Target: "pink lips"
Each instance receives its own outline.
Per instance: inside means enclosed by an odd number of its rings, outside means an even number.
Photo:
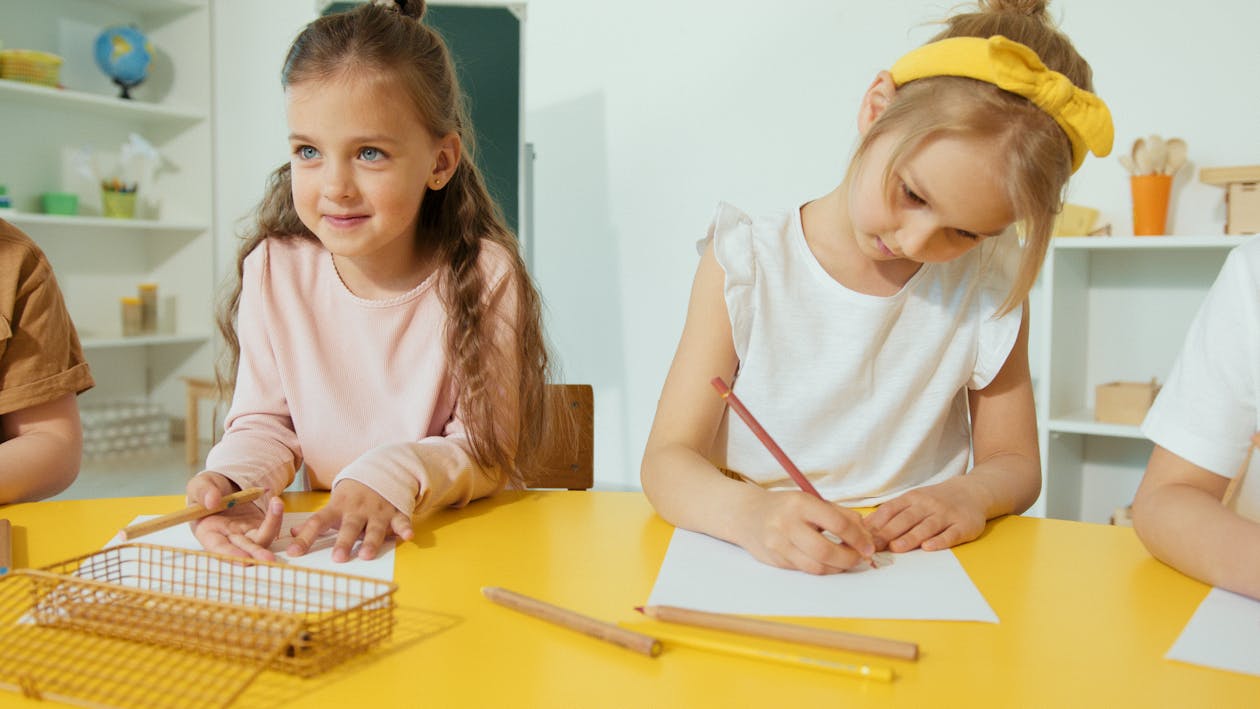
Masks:
[[[890,257],[896,258],[896,254],[891,251],[883,241],[880,237],[875,237],[875,241],[878,247],[883,254]]]
[[[365,221],[368,217],[365,215],[339,215],[325,214],[322,219],[330,225],[337,228],[351,228]]]

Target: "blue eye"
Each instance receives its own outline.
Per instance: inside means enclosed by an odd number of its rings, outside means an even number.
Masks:
[[[361,149],[359,154],[361,159],[371,162],[383,159],[384,155],[381,151],[375,148],[368,147]]]
[[[295,152],[302,160],[311,160],[317,158],[319,154],[318,150],[309,145],[305,145],[299,147]]]

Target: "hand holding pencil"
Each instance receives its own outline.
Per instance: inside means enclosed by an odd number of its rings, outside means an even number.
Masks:
[[[760,561],[777,567],[797,569],[816,574],[841,573],[865,561],[873,563],[874,539],[857,513],[826,501],[722,379],[716,376],[711,381],[712,385],[805,494],[777,492],[768,492],[756,498],[755,506],[747,511],[746,518],[757,526],[738,543]],[[828,538],[828,532],[838,543]]]

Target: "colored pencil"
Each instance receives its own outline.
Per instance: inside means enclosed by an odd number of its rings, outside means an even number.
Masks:
[[[811,494],[820,499],[824,499],[812,484],[801,472],[743,404],[721,377],[715,377],[710,381],[720,395],[747,425],[798,486],[804,491]]]
[[[803,668],[827,671],[858,678],[878,680],[884,682],[891,682],[895,676],[890,666],[838,662],[828,659],[774,650],[748,645],[695,636],[685,633],[653,628],[651,632],[662,640],[679,646]]]
[[[11,524],[9,520],[5,519],[0,519],[0,575],[7,574],[12,566],[12,543]]]
[[[199,504],[190,505],[184,509],[124,528],[121,533],[123,539],[129,541],[154,532],[220,512],[239,504],[251,502],[262,496],[267,491],[262,488],[248,488],[223,497],[220,506],[214,509],[209,509]]]
[[[485,597],[494,602],[517,611],[652,657],[658,656],[662,650],[660,641],[656,638],[619,627],[531,597],[498,587],[483,587],[482,592]]]
[[[852,652],[867,653],[914,661],[918,659],[918,645],[915,643],[785,623],[662,605],[635,608],[645,615],[659,621],[689,625],[785,641],[809,644]]]

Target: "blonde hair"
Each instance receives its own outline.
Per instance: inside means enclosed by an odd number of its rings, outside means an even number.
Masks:
[[[457,400],[475,460],[500,471],[500,484],[521,484],[534,470],[548,412],[553,408],[546,384],[551,367],[541,324],[541,302],[519,253],[518,244],[489,193],[474,160],[474,135],[449,53],[441,36],[420,21],[425,9],[422,1],[408,0],[389,7],[373,3],[312,21],[294,41],[286,57],[281,77],[283,87],[341,76],[391,77],[398,81],[400,109],[409,103],[433,136],[458,135],[463,145],[460,163],[444,189],[426,192],[420,208],[416,238],[439,256],[438,294],[449,320],[445,333],[445,346],[458,390]],[[289,163],[271,173],[252,231],[246,235],[238,255],[234,288],[221,306],[218,321],[228,347],[218,376],[222,385],[234,382],[241,352],[236,327],[244,260],[265,239],[317,239],[299,219],[293,201]],[[490,310],[487,275],[477,264],[486,242],[499,245],[509,260],[508,301],[516,304],[510,322],[496,322]],[[511,400],[516,406],[516,430],[504,430],[504,405]],[[495,333],[509,327],[514,335],[508,352],[495,344]]]
[[[1073,171],[1071,142],[1054,119],[1027,99],[978,80],[948,76],[915,79],[899,87],[894,98],[862,138],[852,163],[857,165],[876,138],[893,133],[899,137],[883,174],[890,200],[893,196],[891,174],[929,139],[945,135],[981,137],[999,146],[1006,157],[1008,196],[1022,230],[1024,244],[1018,272],[998,315],[1019,307],[1032,288],[1047,251],[1056,216],[1062,208],[1063,192]],[[1031,48],[1048,68],[1062,73],[1081,89],[1093,91],[1091,68],[1051,21],[1044,0],[980,0],[975,12],[957,14],[942,21],[947,26],[929,42],[958,37],[986,38],[998,34]]]

